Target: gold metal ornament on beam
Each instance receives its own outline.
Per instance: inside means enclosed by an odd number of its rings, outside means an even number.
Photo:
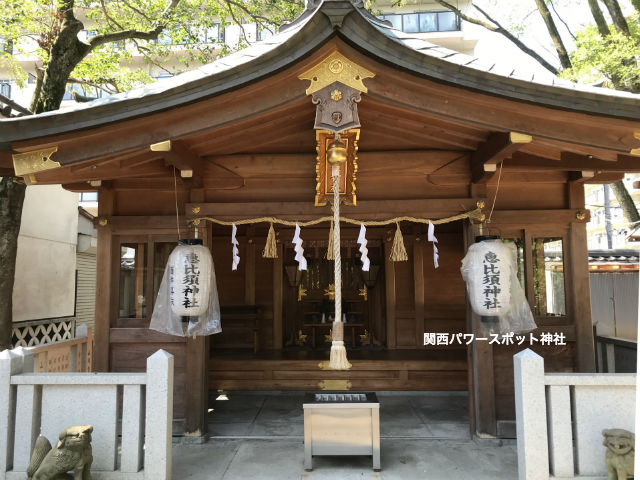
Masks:
[[[15,173],[16,176],[25,178],[25,181],[28,185],[37,183],[33,174],[44,171],[58,168],[61,166],[59,162],[51,160],[51,156],[58,151],[58,146],[22,153],[12,155]]]

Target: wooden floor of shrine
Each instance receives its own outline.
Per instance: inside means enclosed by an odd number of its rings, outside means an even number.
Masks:
[[[348,357],[353,367],[347,371],[333,371],[327,369],[329,350],[301,350],[267,351],[258,353],[238,351],[218,351],[213,349],[209,361],[209,390],[300,390],[337,389],[347,388],[353,390],[421,390],[460,391],[467,390],[467,353],[465,349],[428,350],[420,349],[385,350],[348,350]]]

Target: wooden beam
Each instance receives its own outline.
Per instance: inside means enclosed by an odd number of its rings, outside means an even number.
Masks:
[[[166,140],[161,142],[150,145],[150,151],[155,152],[161,152],[166,166],[172,166],[179,170],[181,178],[193,178],[195,170],[200,170],[201,166],[201,161],[200,157],[188,148],[183,142],[179,141]]]
[[[497,165],[510,156],[519,149],[526,144],[531,143],[532,137],[524,134],[513,132],[493,132],[488,137],[486,141],[479,145],[477,149],[471,156],[472,183],[486,183],[493,175],[497,169]]]
[[[640,158],[628,155],[618,155],[618,161],[609,161],[586,155],[581,155],[570,152],[561,152],[561,158],[559,161],[523,152],[516,152],[512,156],[504,165],[505,171],[542,171],[553,170],[576,171],[585,171],[590,170],[598,172],[640,172]]]
[[[190,203],[186,205],[186,216],[190,218],[202,216],[213,216],[220,219],[229,218],[234,219],[273,215],[283,218],[291,218],[300,220],[331,215],[330,206],[322,207],[316,207],[310,202],[267,202],[253,203],[243,202],[241,203]],[[386,218],[405,215],[428,216],[434,217],[457,214],[466,211],[475,209],[477,200],[466,198],[449,199],[401,200],[359,201],[357,206],[347,206],[341,207],[341,214],[354,218]],[[196,207],[200,208],[197,214],[193,212]]]
[[[438,168],[438,173],[457,174],[468,173],[469,169],[467,160],[471,153],[460,150],[425,149],[421,150],[358,151],[358,179],[364,176],[387,175],[425,175],[432,174]],[[290,178],[295,177],[305,178],[313,175],[316,161],[316,153],[279,153],[257,154],[217,155],[208,156],[203,158],[205,176],[219,175],[228,176],[230,172],[245,178],[284,177]]]
[[[573,171],[569,173],[569,181],[577,183],[584,183],[589,180],[591,180],[596,176],[596,172],[592,170],[583,170],[581,171]]]
[[[625,176],[625,172],[605,172],[601,173],[596,173],[594,177],[585,181],[584,184],[608,184],[616,182],[623,179]]]
[[[590,215],[589,211],[582,208],[574,209],[536,210],[494,210],[492,218],[492,223],[500,225],[517,225],[524,226],[530,224],[554,224],[587,223],[590,219]],[[579,214],[585,214],[584,218]]]

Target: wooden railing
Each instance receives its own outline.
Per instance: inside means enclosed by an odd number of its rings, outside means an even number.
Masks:
[[[34,372],[92,372],[92,366],[93,334],[92,328],[88,328],[85,336],[79,337],[69,340],[61,341],[35,347],[27,349],[34,355]]]

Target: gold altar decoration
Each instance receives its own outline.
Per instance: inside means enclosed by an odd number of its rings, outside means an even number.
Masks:
[[[298,286],[298,294],[297,299],[298,297],[298,302],[302,301],[302,298],[306,296],[307,296],[307,289],[304,289],[301,284],[299,285]]]
[[[359,291],[358,295],[363,297],[363,300],[366,301],[368,300],[368,290],[366,284],[362,287],[364,288],[359,289]]]
[[[327,154],[334,140],[334,133],[326,130],[316,130],[316,149],[317,153],[316,162],[316,185],[315,206],[325,206],[333,195],[332,168]],[[344,203],[350,205],[357,205],[356,188],[356,176],[358,169],[357,157],[358,143],[360,133],[360,129],[350,129],[340,134],[346,149],[346,161],[340,165],[340,179],[339,194],[344,197]]]
[[[329,284],[328,288],[325,288],[324,291],[324,296],[326,296],[331,300],[335,300],[335,284]]]
[[[350,60],[336,50],[324,59],[318,64],[298,76],[299,80],[308,80],[311,82],[306,91],[306,95],[310,95],[328,86],[337,81],[364,93],[368,91],[362,80],[368,78],[373,78],[376,74]]]
[[[306,343],[307,339],[307,335],[302,333],[302,329],[298,331],[298,336],[295,341],[297,346],[304,346]]]
[[[352,387],[352,383],[348,380],[321,380],[318,384],[319,389],[324,390],[350,390]]]

